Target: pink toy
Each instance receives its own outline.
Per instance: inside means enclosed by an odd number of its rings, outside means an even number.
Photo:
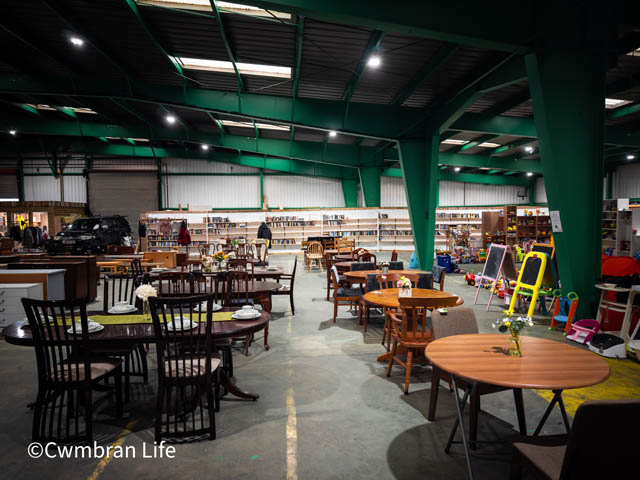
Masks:
[[[583,319],[572,324],[566,335],[566,338],[581,344],[588,344],[592,338],[600,329],[599,323],[593,319]]]

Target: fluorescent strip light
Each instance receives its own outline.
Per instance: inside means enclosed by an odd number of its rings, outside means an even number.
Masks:
[[[112,137],[108,136],[104,138],[106,138],[109,140],[124,140],[122,141],[132,140],[136,142],[148,142],[151,140],[144,138],[130,138],[116,137]]]
[[[224,61],[183,57],[173,57],[186,69],[208,71],[227,73],[235,73],[232,62]],[[267,65],[252,64],[244,63],[236,63],[239,73],[249,75],[263,76],[283,78],[291,78],[291,67],[287,67]]]
[[[480,147],[493,148],[499,147],[502,145],[490,142],[485,142],[478,145],[476,145]]]
[[[60,108],[64,108],[65,109],[70,110],[76,113],[97,114],[98,113],[89,108],[79,107],[64,106],[60,107],[53,107],[47,104],[25,104],[25,105],[34,109],[49,111],[55,111]]]
[[[257,7],[221,1],[216,1],[216,5],[219,11],[223,13],[236,13],[259,17],[277,18],[284,19],[290,19],[292,14],[270,10],[268,11]],[[136,3],[143,5],[158,6],[172,8],[212,12],[212,8],[209,0],[136,0]]]
[[[220,120],[220,123],[224,126],[228,126],[244,128],[249,128],[254,129],[254,124],[251,122],[243,122],[228,120]],[[289,131],[290,127],[286,125],[282,125],[259,123],[255,123],[255,126],[260,129],[273,130],[285,131]]]
[[[632,103],[632,101],[619,99],[605,98],[605,108],[608,109],[613,109]]]
[[[447,139],[440,143],[444,144],[459,145],[464,145],[470,142],[467,140],[451,139]]]

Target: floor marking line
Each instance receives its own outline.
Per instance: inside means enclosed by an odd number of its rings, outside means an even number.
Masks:
[[[286,436],[286,446],[287,480],[298,480],[297,469],[297,419],[294,386],[290,385],[287,391],[286,406],[287,411]],[[293,370],[291,362],[289,364],[288,373],[289,379],[292,380]]]
[[[112,458],[112,453],[115,449],[123,444],[126,437],[131,431],[138,421],[138,418],[135,418],[130,421],[118,436],[111,446],[114,447],[109,450],[109,454],[102,458],[93,472],[86,480],[96,480],[101,474],[106,467],[110,462]]]

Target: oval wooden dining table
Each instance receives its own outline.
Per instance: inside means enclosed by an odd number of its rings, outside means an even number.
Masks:
[[[425,350],[425,355],[432,364],[442,370],[450,373],[456,397],[457,417],[445,449],[448,454],[459,424],[463,425],[461,433],[470,478],[473,478],[469,452],[462,415],[467,399],[473,395],[479,384],[491,384],[516,389],[531,389],[550,390],[555,394],[534,432],[534,436],[538,435],[555,405],[559,406],[567,432],[569,431],[569,422],[561,395],[563,390],[587,387],[606,381],[610,374],[610,368],[604,360],[590,351],[564,343],[536,337],[521,336],[523,357],[510,356],[509,351],[509,335],[499,334],[469,334],[451,336],[438,339],[428,345]],[[456,379],[464,379],[468,386],[461,400],[458,394]],[[523,414],[521,429],[527,432]]]
[[[346,280],[352,283],[366,283],[366,279],[367,275],[371,274],[375,274],[379,275],[386,273],[379,269],[378,269],[375,270],[348,271],[344,273]],[[386,274],[398,274],[402,275],[411,274],[431,274],[432,272],[416,270],[389,270]]]
[[[106,324],[102,330],[89,335],[89,345],[99,349],[116,345],[120,347],[124,344],[136,345],[142,343],[155,343],[156,339],[152,323],[138,323],[136,324]],[[268,339],[268,330],[270,314],[262,310],[259,318],[244,320],[213,321],[211,335],[214,340],[241,337],[255,333],[264,329],[265,333],[264,341],[265,349],[269,350]],[[33,346],[33,339],[29,326],[15,322],[4,329],[2,333],[7,343],[20,346]],[[241,389],[221,370],[221,384],[233,395],[242,398],[257,400],[259,395],[246,392]],[[238,310],[238,308],[223,307],[219,312],[229,312]],[[205,335],[205,323],[201,321],[199,333]],[[110,317],[117,318],[116,314]],[[92,314],[87,314],[91,318]]]

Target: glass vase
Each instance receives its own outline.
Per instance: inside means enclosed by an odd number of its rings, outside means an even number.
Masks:
[[[411,297],[412,295],[412,293],[411,288],[399,288],[398,293],[399,297]]]
[[[148,300],[144,300],[143,303],[143,312],[144,320],[146,321],[150,321],[150,307],[149,302]]]
[[[512,329],[510,329],[511,336],[509,340],[510,342],[509,354],[512,356],[521,357],[523,356],[522,352],[520,334],[519,332]]]
[[[382,268],[382,273],[388,273],[389,269],[389,266],[385,265],[383,265]]]

